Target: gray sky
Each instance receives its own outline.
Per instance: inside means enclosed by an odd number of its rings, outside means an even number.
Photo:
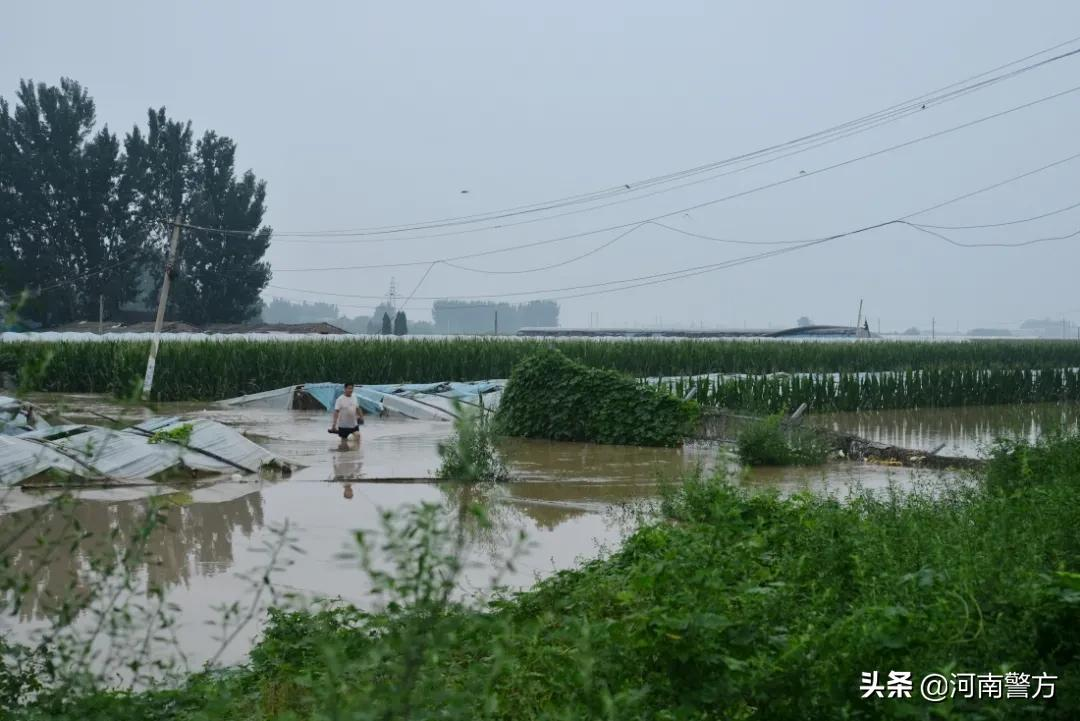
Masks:
[[[20,3],[6,9],[0,29],[0,93],[11,100],[20,78],[51,82],[68,75],[84,83],[97,103],[99,122],[124,132],[154,105],[236,139],[241,163],[269,182],[268,221],[278,231],[363,228],[479,213],[601,189],[696,166],[785,141],[864,115],[1080,35],[1080,2],[1059,0],[1024,3],[981,0],[764,2],[502,1],[412,2],[202,2],[163,4],[129,1]],[[352,316],[378,301],[319,294],[382,295],[393,275],[407,296],[426,267],[295,273],[285,269],[430,260],[541,240],[656,216],[808,172],[795,182],[667,219],[698,234],[757,241],[813,238],[895,218],[1080,152],[1080,92],[923,143],[820,174],[817,169],[1080,85],[1080,55],[861,135],[744,172],[593,212],[476,233],[390,242],[272,243],[273,286],[317,290],[313,293],[269,289],[265,295],[337,302]],[[859,297],[882,328],[939,327],[1009,326],[1034,315],[1080,319],[1080,300],[1074,293],[1080,239],[1019,248],[960,249],[907,228],[894,226],[734,268],[632,290],[561,301],[563,325],[623,324],[790,325],[803,313],[825,323],[854,323]],[[576,286],[719,262],[771,249],[718,244],[647,226],[587,258],[552,270],[490,276],[437,265],[415,295],[451,297]],[[1031,216],[1075,203],[1080,160],[920,217],[921,222],[948,225],[995,223]],[[561,262],[612,239],[610,232],[460,263],[485,270],[520,270]],[[1038,221],[996,229],[951,231],[956,240],[1016,242],[1080,229],[1080,209]],[[413,300],[408,307],[412,319],[427,319],[430,301]]]

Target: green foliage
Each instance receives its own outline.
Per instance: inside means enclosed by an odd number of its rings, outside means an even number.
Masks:
[[[517,365],[511,375],[500,402],[497,419],[501,429],[508,435],[566,441],[576,441],[645,446],[678,446],[696,430],[697,404],[678,399],[666,392],[617,372],[592,368],[571,360],[557,350],[547,349],[538,352]]]
[[[167,118],[164,108],[149,111],[146,130],[136,126],[121,139],[104,128],[95,132],[95,105],[88,92],[74,80],[63,78],[58,86],[21,81],[14,109],[0,98],[0,296],[14,297],[30,288],[22,315],[48,325],[97,318],[100,301],[109,318],[125,303],[155,299],[170,227],[164,223],[182,211],[190,224],[247,231],[251,234],[230,236],[193,230],[185,231],[171,311],[175,317],[194,322],[243,320],[262,303],[257,298],[269,279],[268,265],[261,260],[269,243],[270,229],[261,227],[265,204],[265,185],[249,172],[238,178],[234,166],[235,143],[210,131],[194,144],[191,124]]]
[[[200,675],[170,694],[72,696],[47,716],[29,705],[11,712],[15,719],[131,718],[134,709],[190,721],[349,718],[382,719],[769,719],[775,721],[854,719],[1045,719],[1067,721],[1080,717],[1080,640],[1073,630],[1080,626],[1080,477],[1075,464],[1056,467],[1044,482],[1011,496],[964,484],[903,494],[858,494],[846,501],[805,495],[784,498],[735,488],[725,478],[691,477],[664,498],[663,519],[638,528],[613,555],[552,575],[529,590],[474,609],[451,602],[450,591],[462,567],[453,527],[428,506],[386,519],[391,528],[383,543],[392,571],[373,571],[373,585],[384,593],[385,611],[365,611],[338,605],[314,612],[275,612],[248,665],[221,675]],[[1057,675],[1055,698],[923,702],[918,696],[918,679],[927,674],[1009,672]],[[861,699],[861,672],[910,670],[917,685],[912,699]]]
[[[151,444],[166,443],[173,443],[186,446],[189,445],[191,436],[193,431],[193,425],[189,423],[185,423],[169,429],[165,429],[154,432],[147,442]]]
[[[448,441],[438,444],[441,463],[436,475],[440,479],[451,481],[478,482],[497,482],[509,480],[509,474],[497,451],[489,413],[480,409],[474,410],[455,402],[455,410],[458,415],[454,422],[454,432]]]
[[[826,461],[829,451],[828,446],[813,431],[797,428],[784,428],[782,424],[783,416],[773,415],[751,423],[738,434],[737,441],[737,454],[741,462],[749,466],[819,465]]]
[[[1080,368],[1000,368],[964,365],[957,367],[939,367],[920,370],[849,373],[752,375],[737,377],[673,379],[664,382],[678,394],[694,389],[696,399],[704,405],[766,413],[790,412],[803,403],[820,412],[880,410],[888,409],[1074,401],[1080,400]]]
[[[1080,369],[1080,343],[1056,341],[970,341],[961,343],[877,342],[798,343],[739,341],[574,340],[554,344],[568,358],[592,367],[616,370],[640,377],[674,377],[700,373],[828,372],[818,376],[759,376],[726,379],[721,386],[706,378],[667,380],[681,398],[694,386],[700,390],[694,398],[702,404],[772,413],[792,410],[805,401],[816,411],[1006,403],[1080,399],[1080,371],[1052,369]],[[352,377],[370,383],[507,378],[516,364],[551,343],[523,338],[410,338],[407,342],[377,337],[326,340],[178,342],[166,338],[159,356],[154,392],[156,400],[204,400],[217,399],[326,378]],[[52,370],[33,390],[68,392],[114,392],[145,371],[148,342],[137,341],[89,343],[52,342],[5,344],[0,350],[0,372],[17,373],[23,361],[53,350]]]
[[[393,334],[397,336],[403,336],[408,334],[408,327],[406,314],[403,310],[396,313],[393,323]]]
[[[1034,485],[1045,484],[1065,480],[1080,481],[1080,433],[1071,433],[1046,435],[1033,442],[1026,439],[1000,439],[990,448],[990,459],[985,478],[987,487],[995,491],[1010,492],[1024,491]]]
[[[392,332],[392,324],[389,312],[384,312],[382,318],[381,335],[390,335]]]

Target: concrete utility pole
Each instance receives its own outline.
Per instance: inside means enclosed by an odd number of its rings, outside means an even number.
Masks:
[[[142,400],[148,400],[151,392],[156,363],[156,358],[159,348],[161,331],[171,284],[171,279],[176,259],[181,226],[182,215],[178,213],[174,221],[159,300],[152,339],[151,348],[146,369],[142,391]]]
[[[104,298],[103,294],[99,294],[99,334],[103,334],[104,328]]]
[[[936,335],[936,319],[932,317],[932,340],[935,339]]]
[[[497,307],[494,312],[494,335],[498,336],[498,312]]]

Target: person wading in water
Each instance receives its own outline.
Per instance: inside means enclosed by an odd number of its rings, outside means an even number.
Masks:
[[[337,399],[334,406],[333,416],[329,432],[337,434],[341,439],[343,448],[347,446],[348,438],[355,436],[359,444],[360,436],[360,431],[359,427],[363,422],[364,415],[357,398],[354,394],[354,384],[347,382],[344,386],[344,394]]]

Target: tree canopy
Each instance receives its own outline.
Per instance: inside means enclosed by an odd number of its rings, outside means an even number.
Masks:
[[[163,108],[148,110],[146,129],[135,126],[121,139],[105,126],[96,130],[96,109],[91,96],[80,84],[65,77],[58,86],[21,81],[12,106],[0,97],[0,295],[12,302],[22,297],[19,314],[49,325],[97,317],[100,297],[108,317],[131,301],[155,302],[172,220],[180,213],[187,224],[238,231],[226,234],[184,229],[169,317],[194,323],[243,321],[256,315],[261,307],[259,294],[270,280],[270,269],[263,259],[272,231],[262,224],[267,186],[250,171],[238,174],[235,165],[236,142],[209,130],[196,141],[189,121],[171,120]]]

